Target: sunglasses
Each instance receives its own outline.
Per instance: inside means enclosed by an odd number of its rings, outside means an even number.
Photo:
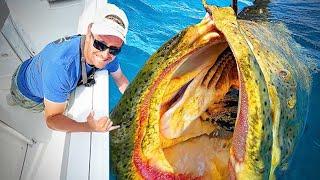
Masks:
[[[110,47],[103,43],[103,42],[96,40],[94,40],[93,45],[94,47],[100,51],[104,51],[108,49],[109,49],[109,53],[115,56],[121,52],[121,48],[116,47],[112,46],[110,46]]]

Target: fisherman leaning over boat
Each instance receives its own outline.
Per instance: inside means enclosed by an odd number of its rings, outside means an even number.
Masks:
[[[122,94],[128,85],[128,80],[121,70],[118,59],[116,57],[126,39],[126,35],[128,30],[128,20],[124,12],[115,5],[107,3],[97,7],[93,10],[91,9],[93,16],[83,17],[87,23],[85,28],[87,29],[85,36],[79,35],[63,38],[48,44],[39,54],[23,62],[17,69],[12,78],[11,91],[7,97],[9,105],[19,105],[25,108],[38,112],[44,111],[47,125],[50,129],[71,132],[100,132],[109,131],[118,128],[118,126],[112,126],[112,121],[107,117],[103,117],[95,120],[92,112],[87,116],[87,122],[77,122],[70,118],[64,115],[69,95],[78,85],[83,84],[86,86],[90,86],[94,84],[94,80],[92,75],[96,70],[107,69],[115,81]]]

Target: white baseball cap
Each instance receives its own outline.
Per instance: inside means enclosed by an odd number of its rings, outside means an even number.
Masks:
[[[78,33],[81,34],[86,34],[87,30],[89,24],[93,23],[91,28],[91,32],[94,34],[103,35],[111,35],[116,36],[120,38],[126,43],[126,35],[128,31],[128,20],[126,15],[123,10],[119,9],[116,5],[107,3],[102,3],[98,5],[95,3],[90,3],[84,10],[79,20]]]

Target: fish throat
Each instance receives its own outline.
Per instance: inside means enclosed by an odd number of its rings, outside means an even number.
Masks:
[[[154,94],[150,94],[151,99],[148,120],[145,136],[142,139],[142,152],[148,160],[149,169],[157,169],[154,173],[142,173],[144,177],[162,177],[164,171],[166,175],[179,176],[183,175],[187,178],[205,177],[209,179],[218,177],[225,178],[229,177],[229,171],[228,166],[234,130],[238,112],[239,96],[239,82],[237,66],[236,62],[231,50],[226,42],[220,40],[216,42],[212,42],[201,48],[194,50],[181,60],[169,67],[159,77],[158,82],[154,88]],[[140,169],[143,172],[146,166]],[[145,109],[147,105],[141,109]]]

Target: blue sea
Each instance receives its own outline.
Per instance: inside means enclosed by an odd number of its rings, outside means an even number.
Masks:
[[[269,21],[281,21],[286,25],[295,41],[301,45],[307,57],[314,60],[315,64],[312,73],[312,88],[310,101],[309,112],[306,122],[306,126],[302,137],[299,142],[287,171],[283,174],[279,175],[279,179],[320,179],[320,169],[319,165],[320,159],[320,72],[316,70],[320,68],[320,0],[272,0],[267,4],[267,9],[269,13],[268,17]],[[197,23],[204,17],[205,13],[200,0],[160,0],[109,0],[109,2],[115,4],[123,9],[127,14],[129,21],[129,32],[127,38],[127,43],[124,47],[119,57],[122,69],[131,82],[149,57],[165,42],[178,32],[189,25]],[[116,105],[121,96],[114,82],[110,78],[110,100],[109,104],[110,110]],[[231,0],[208,0],[208,4],[214,4],[220,6],[230,6]],[[253,0],[240,0],[238,3],[239,12],[245,7],[253,4]],[[110,179],[116,179],[112,175]],[[267,0],[262,1],[267,2]]]

